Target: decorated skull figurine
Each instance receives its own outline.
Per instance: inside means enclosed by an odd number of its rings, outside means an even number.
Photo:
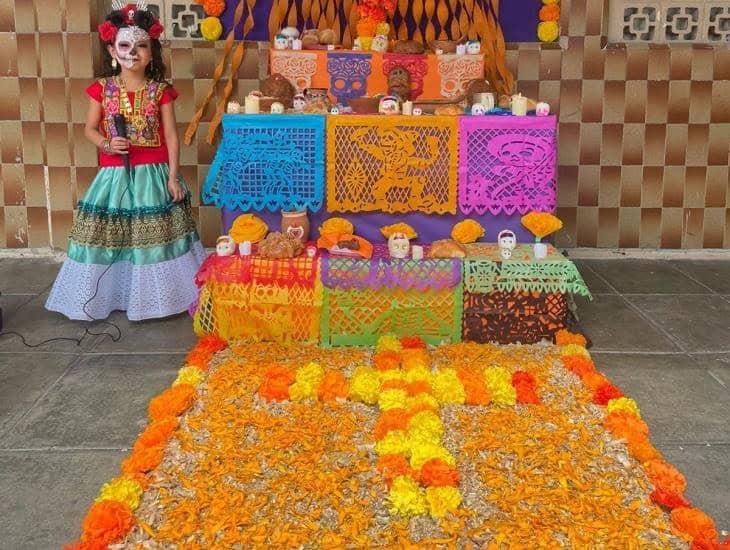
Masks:
[[[330,112],[331,115],[339,115],[340,113],[339,106],[335,105],[336,106],[331,107]]]
[[[469,54],[479,54],[481,51],[481,45],[479,41],[477,40],[469,40],[466,45],[466,53]]]
[[[271,104],[270,111],[271,114],[283,114],[285,111],[284,105],[279,102],[275,102]]]
[[[303,111],[306,105],[306,99],[303,93],[298,93],[293,96],[293,109],[299,112]]]
[[[379,107],[379,113],[387,115],[399,114],[400,111],[397,97],[393,96],[385,96],[380,100]]]
[[[236,244],[233,238],[227,235],[219,236],[216,242],[216,254],[221,257],[230,256],[234,254],[236,250]]]
[[[548,116],[550,113],[550,105],[547,103],[543,102],[539,102],[536,106],[536,115],[539,116]]]
[[[423,112],[422,108],[418,107],[414,107],[412,112],[414,116],[420,116],[424,113]]]
[[[383,35],[376,35],[373,39],[371,46],[371,50],[376,52],[383,53],[387,52],[388,48],[388,38]]]
[[[504,259],[510,259],[512,255],[512,252],[516,246],[517,242],[515,233],[510,230],[502,230],[498,235],[497,239],[497,243],[499,247],[501,256]]]
[[[476,103],[472,105],[471,110],[471,115],[476,116],[481,116],[486,114],[486,108],[483,104],[479,103]]]
[[[388,249],[391,257],[397,259],[404,259],[409,256],[410,246],[410,242],[407,236],[403,233],[393,233],[388,240]]]
[[[289,45],[289,40],[285,35],[281,34],[277,34],[274,40],[274,49],[279,50],[286,50]]]

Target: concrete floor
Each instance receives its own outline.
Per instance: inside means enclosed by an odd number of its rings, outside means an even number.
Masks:
[[[147,401],[171,383],[185,353],[195,342],[188,317],[131,324],[119,314],[112,317],[124,333],[119,343],[102,336],[86,336],[80,346],[64,340],[30,350],[13,337],[0,338],[0,549],[54,549],[78,536],[80,520],[102,484],[118,473],[120,463],[145,421]],[[715,518],[718,528],[730,530],[730,268],[730,261],[584,260],[577,263],[595,297],[594,301],[578,300],[580,320],[595,345],[591,351],[598,366],[638,402],[652,431],[652,440],[688,478],[687,497]],[[25,333],[32,343],[55,336],[82,337],[85,326],[44,310],[43,304],[59,265],[49,259],[0,259],[0,306],[4,311],[5,329]]]

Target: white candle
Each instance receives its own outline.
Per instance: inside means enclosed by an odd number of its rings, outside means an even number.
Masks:
[[[423,247],[418,245],[413,245],[411,249],[412,253],[412,259],[415,260],[422,260],[424,251]]]
[[[402,107],[402,114],[405,115],[412,115],[413,113],[413,102],[409,100],[403,102]]]
[[[259,97],[254,95],[248,95],[245,99],[245,114],[259,114],[260,110],[259,102]]]
[[[512,97],[511,102],[511,106],[512,114],[518,116],[525,116],[527,113],[527,98],[520,94]]]
[[[239,252],[241,256],[248,256],[252,254],[252,243],[249,241],[243,241],[239,246]]]

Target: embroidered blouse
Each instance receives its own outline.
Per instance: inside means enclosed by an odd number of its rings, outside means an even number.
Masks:
[[[86,90],[87,95],[102,105],[102,112],[99,130],[107,138],[115,137],[117,133],[114,124],[114,115],[120,113],[125,115],[127,126],[127,136],[130,141],[129,158],[132,165],[155,163],[167,163],[169,159],[162,126],[160,106],[175,100],[179,94],[173,87],[165,83],[150,81],[141,89],[135,92],[126,92],[126,98],[122,95],[125,90],[117,78],[101,78],[89,86]],[[99,155],[99,163],[101,167],[124,166],[122,155],[110,155],[100,150]]]

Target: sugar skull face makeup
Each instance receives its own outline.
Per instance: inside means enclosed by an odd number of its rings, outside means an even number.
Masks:
[[[146,66],[151,57],[150,35],[140,27],[132,26],[119,28],[114,42],[112,55],[117,59],[121,66],[130,69],[138,62]]]

